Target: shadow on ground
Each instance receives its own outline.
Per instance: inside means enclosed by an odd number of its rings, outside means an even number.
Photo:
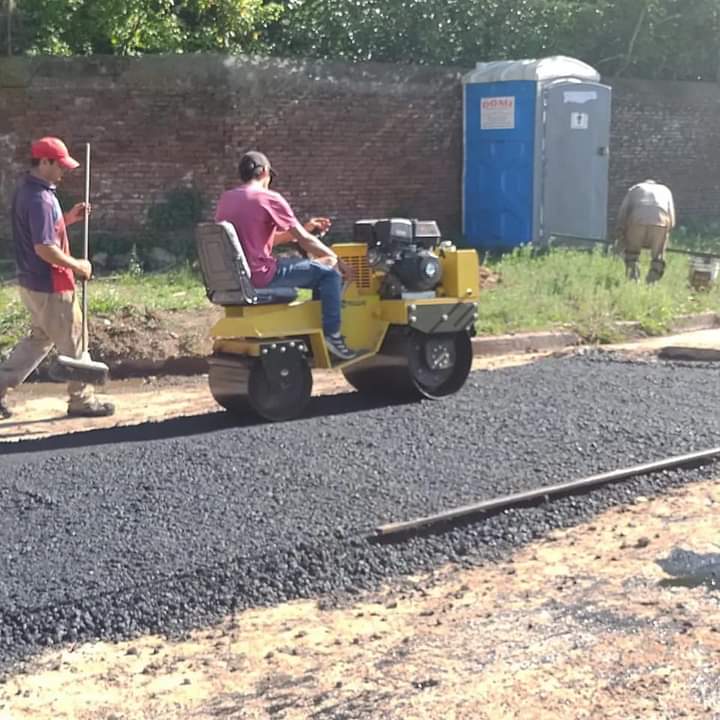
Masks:
[[[120,444],[163,440],[207,434],[232,428],[249,427],[265,424],[263,420],[251,415],[240,417],[223,411],[206,414],[182,417],[158,422],[148,422],[136,425],[85,431],[39,439],[13,442],[0,442],[0,455],[12,455],[90,447],[108,444]],[[313,397],[303,417],[292,422],[300,422],[314,418],[348,414],[402,404],[390,399],[367,397],[355,392]]]

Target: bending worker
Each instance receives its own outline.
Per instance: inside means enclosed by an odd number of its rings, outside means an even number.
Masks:
[[[18,386],[33,372],[55,345],[60,354],[75,358],[81,356],[82,322],[75,290],[75,276],[88,280],[92,274],[92,267],[88,261],[71,256],[66,227],[82,220],[85,212],[85,203],[78,203],[64,216],[56,195],[56,187],[66,171],[77,169],[79,163],[71,157],[65,144],[59,138],[45,137],[31,144],[31,170],[22,178],[14,195],[11,215],[20,297],[31,318],[31,334],[19,343],[0,367],[0,418],[9,418],[12,414],[6,399],[8,389]],[[115,412],[112,403],[102,403],[95,397],[93,386],[71,381],[68,385],[69,396],[68,415],[88,417],[110,416]]]
[[[264,154],[252,151],[244,155],[239,164],[241,185],[222,194],[216,212],[216,222],[228,221],[234,226],[247,258],[251,271],[251,281],[256,288],[276,288],[295,287],[313,289],[322,303],[323,330],[328,351],[337,360],[350,360],[357,356],[356,352],[348,348],[341,333],[341,301],[342,279],[350,276],[351,270],[312,232],[317,231],[326,232],[331,225],[328,218],[313,218],[303,226],[298,221],[294,213],[283,196],[269,189],[271,183],[276,174]],[[274,258],[272,254],[273,245],[295,242],[312,258]]]
[[[626,194],[618,214],[618,248],[623,252],[627,277],[633,280],[638,280],[640,276],[639,259],[642,249],[649,249],[651,253],[651,265],[646,279],[648,283],[656,282],[663,276],[665,269],[665,253],[671,230],[675,225],[676,218],[673,197],[669,187],[648,179],[631,187]]]

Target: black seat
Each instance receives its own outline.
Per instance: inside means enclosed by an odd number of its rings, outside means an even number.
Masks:
[[[240,290],[215,291],[210,299],[215,304],[223,306],[236,306],[250,304],[271,304],[290,303],[297,299],[298,293],[295,288],[259,289],[254,288],[255,298],[255,302],[248,302],[244,293]]]
[[[234,227],[230,222],[202,223],[196,227],[196,240],[199,260],[207,295],[210,301],[220,306],[234,306],[289,303],[297,299],[297,292],[296,288],[257,289],[252,285],[250,268]]]

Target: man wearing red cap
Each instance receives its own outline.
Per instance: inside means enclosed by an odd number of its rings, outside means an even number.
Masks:
[[[79,163],[71,157],[65,144],[59,138],[45,137],[33,143],[31,150],[31,168],[19,184],[12,202],[12,223],[20,297],[31,318],[31,334],[17,345],[0,368],[0,418],[9,418],[12,414],[6,400],[8,390],[21,384],[38,366],[55,345],[60,354],[78,358],[81,354],[82,324],[75,291],[75,275],[88,280],[92,274],[91,264],[86,260],[77,259],[71,256],[66,227],[84,219],[85,203],[78,203],[64,216],[56,195],[56,187],[65,172],[79,167]],[[68,415],[89,417],[108,416],[114,413],[114,405],[97,401],[92,386],[72,381],[68,386],[69,396]]]

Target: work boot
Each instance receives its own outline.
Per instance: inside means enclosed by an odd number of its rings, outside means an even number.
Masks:
[[[95,398],[83,403],[74,404],[71,402],[68,407],[67,415],[70,417],[106,417],[114,415],[115,411],[115,407],[112,403],[106,402],[101,402]]]
[[[640,278],[640,267],[638,262],[633,262],[629,263],[626,263],[626,276],[628,280],[637,282]]]
[[[652,261],[651,266],[646,278],[646,282],[649,284],[652,284],[658,281],[663,277],[665,270],[665,261],[656,259]]]
[[[344,337],[339,333],[326,336],[325,341],[327,349],[334,358],[343,361],[348,361],[358,357],[359,353],[351,349],[347,346]]]
[[[6,395],[0,395],[0,419],[8,419],[14,415],[8,404]]]

